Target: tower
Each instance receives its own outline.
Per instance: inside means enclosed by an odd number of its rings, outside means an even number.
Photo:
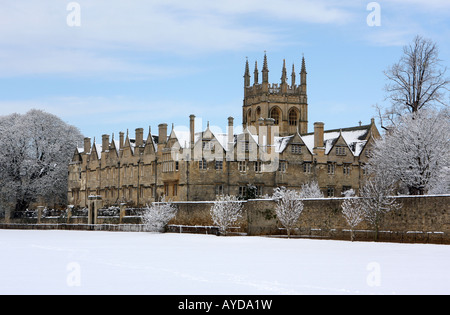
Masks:
[[[273,123],[279,127],[279,135],[284,136],[291,135],[297,132],[304,134],[308,133],[307,126],[308,122],[307,107],[307,84],[306,79],[307,75],[305,61],[303,56],[300,77],[300,85],[296,84],[295,64],[292,65],[291,81],[289,85],[286,68],[286,61],[283,60],[280,83],[269,84],[269,71],[267,57],[265,52],[262,70],[262,82],[259,83],[257,64],[255,61],[254,80],[253,86],[250,82],[250,74],[248,60],[246,60],[244,79],[244,97],[242,110],[243,118],[243,127],[254,127],[258,133],[259,126],[263,125],[266,120],[270,118]]]

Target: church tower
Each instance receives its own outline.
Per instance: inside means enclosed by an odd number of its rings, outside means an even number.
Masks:
[[[296,84],[295,64],[292,65],[291,82],[289,83],[286,67],[286,63],[284,59],[281,74],[280,83],[269,84],[269,72],[267,58],[265,53],[262,70],[262,82],[259,83],[257,63],[255,61],[254,80],[252,85],[248,61],[246,61],[244,79],[243,124],[244,128],[252,126],[258,131],[259,126],[264,124],[270,120],[279,127],[279,132],[280,136],[292,135],[298,131],[301,134],[306,134],[308,121],[307,108],[307,86],[306,79],[307,75],[305,61],[303,56],[300,77],[300,85]]]

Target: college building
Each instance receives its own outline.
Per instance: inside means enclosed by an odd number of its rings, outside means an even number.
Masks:
[[[314,130],[308,131],[307,75],[305,61],[303,57],[298,85],[294,65],[289,79],[284,61],[280,83],[269,83],[269,74],[267,58],[265,54],[260,81],[258,66],[255,62],[252,84],[248,60],[245,65],[244,82],[244,98],[242,108],[242,128],[235,128],[233,117],[228,117],[227,133],[212,132],[208,125],[204,131],[196,131],[196,119],[194,115],[189,116],[189,131],[179,131],[172,125],[170,131],[165,123],[159,125],[157,134],[137,127],[134,136],[120,131],[119,140],[104,134],[100,144],[85,137],[83,147],[76,149],[69,165],[68,203],[80,207],[87,206],[89,196],[100,196],[104,206],[126,203],[133,206],[142,206],[158,200],[163,196],[174,201],[194,201],[215,200],[217,195],[227,194],[245,197],[251,185],[255,196],[271,195],[276,187],[284,186],[289,189],[300,189],[303,184],[316,180],[325,197],[340,196],[345,191],[351,189],[357,192],[363,183],[365,176],[363,167],[367,160],[374,140],[380,136],[373,119],[368,124],[325,131],[324,122],[314,122]],[[235,129],[243,130],[236,134]]]

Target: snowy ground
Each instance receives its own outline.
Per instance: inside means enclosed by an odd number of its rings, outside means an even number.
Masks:
[[[42,231],[0,230],[0,294],[256,294],[450,294],[450,246],[435,245],[353,242],[295,239],[282,239],[259,237],[220,237],[208,235],[135,233],[129,232]]]

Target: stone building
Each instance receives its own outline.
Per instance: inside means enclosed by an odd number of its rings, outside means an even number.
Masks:
[[[370,124],[326,131],[322,122],[315,122],[313,132],[308,132],[307,71],[303,57],[300,75],[300,83],[296,85],[296,75],[293,65],[290,85],[287,76],[286,67],[284,62],[280,84],[269,84],[267,59],[265,55],[260,84],[258,67],[255,62],[254,81],[251,85],[248,60],[245,65],[244,84],[244,97],[242,109],[243,131],[236,134],[232,116],[228,118],[228,129],[226,133],[214,133],[208,126],[205,131],[195,132],[195,115],[189,117],[189,131],[176,131],[173,124],[169,134],[167,124],[160,124],[156,135],[149,130],[144,136],[144,129],[136,128],[134,138],[128,133],[121,132],[118,140],[103,134],[101,144],[91,143],[91,138],[84,138],[84,147],[76,149],[69,167],[68,202],[76,206],[86,206],[90,195],[101,196],[105,207],[125,202],[138,207],[160,199],[163,195],[174,201],[191,201],[214,200],[219,194],[246,195],[248,185],[256,186],[256,195],[272,194],[274,188],[282,186],[292,189],[300,189],[302,184],[316,180],[325,196],[339,196],[348,189],[359,190],[365,175],[362,166],[367,160],[373,140],[380,136],[373,119]]]

